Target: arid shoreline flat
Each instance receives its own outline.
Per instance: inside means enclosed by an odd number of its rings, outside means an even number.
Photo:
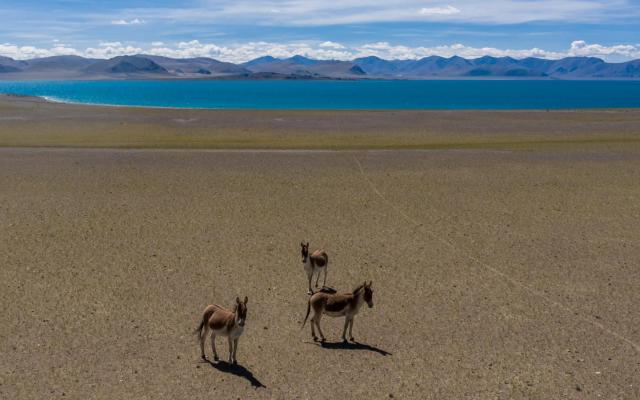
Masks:
[[[640,139],[640,110],[495,111],[392,110],[388,111],[331,111],[223,110],[164,109],[74,105],[48,102],[37,98],[0,95],[0,147],[152,148],[187,149],[325,149],[345,150],[366,149],[526,149],[565,146],[639,143]]]
[[[62,105],[21,99],[0,100],[0,144],[0,167],[0,305],[0,398],[32,399],[249,398],[610,399],[640,399],[640,150],[638,110],[555,112],[320,112],[144,110]],[[301,239],[326,250],[330,256],[329,284],[343,290],[372,279],[375,307],[362,309],[352,330],[360,345],[340,345],[342,320],[325,317],[322,324],[330,345],[313,344],[308,326],[300,330],[307,304],[306,281],[298,250]],[[199,362],[199,347],[192,333],[207,303],[231,306],[236,296],[249,296],[247,328],[239,343],[238,368]],[[383,146],[387,133],[407,149]],[[217,348],[224,359],[228,347],[221,339]],[[385,150],[347,150],[379,146]],[[244,139],[230,141],[236,131]]]

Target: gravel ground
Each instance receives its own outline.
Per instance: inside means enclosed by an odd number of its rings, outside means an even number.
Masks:
[[[578,399],[640,399],[640,223],[640,145],[632,143],[525,151],[463,150],[331,152],[327,151],[236,151],[0,149],[0,300],[3,312],[0,328],[0,397],[21,399],[282,398]],[[375,308],[364,308],[354,322],[354,334],[360,345],[338,345],[343,320],[323,318],[323,330],[331,343],[324,347],[312,342],[308,326],[300,330],[306,307],[306,282],[299,255],[299,241],[309,239],[312,248],[323,247],[330,255],[328,283],[346,290],[365,280],[373,280]],[[238,348],[239,368],[199,362],[199,348],[192,333],[207,303],[231,305],[236,296],[249,296],[247,328]],[[219,341],[219,352],[226,358],[227,343]]]

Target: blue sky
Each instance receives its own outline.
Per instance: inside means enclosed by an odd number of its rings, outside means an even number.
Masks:
[[[376,55],[386,58],[417,58],[429,55],[476,57],[487,54],[496,56],[507,55],[515,57],[537,56],[551,58],[579,55],[593,55],[612,61],[622,61],[640,57],[640,0],[519,0],[515,1],[497,0],[476,1],[464,0],[381,1],[349,0],[331,1],[303,0],[197,0],[188,2],[173,0],[122,0],[100,1],[72,0],[1,0],[0,5],[0,55],[23,58],[61,54],[75,54],[99,58],[105,58],[123,54],[150,53],[177,57],[206,56],[237,62],[268,54],[279,57],[301,54],[317,58],[347,59],[367,55]]]

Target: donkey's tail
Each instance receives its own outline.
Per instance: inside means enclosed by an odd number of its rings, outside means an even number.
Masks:
[[[307,321],[308,317],[310,313],[310,307],[311,309],[310,303],[311,297],[309,297],[307,309],[305,318],[302,325],[301,330],[303,329]]]
[[[216,305],[210,305],[205,308],[205,309],[202,316],[201,321],[199,325],[193,332],[193,334],[197,334],[200,339],[202,335],[202,331],[205,327],[205,325],[211,317],[211,316],[215,310]]]
[[[197,334],[200,339],[202,333],[202,329],[203,329],[205,324],[204,315],[199,325],[193,332],[193,334]]]

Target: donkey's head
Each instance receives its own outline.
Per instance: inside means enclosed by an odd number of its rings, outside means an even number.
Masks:
[[[365,281],[363,289],[364,289],[364,296],[363,296],[366,303],[368,304],[369,308],[373,308],[373,296],[372,281],[370,281],[367,285],[366,281]]]
[[[302,242],[300,243],[301,247],[301,251],[302,261],[305,264],[309,256],[309,242],[306,243],[306,245]]]
[[[245,296],[244,301],[241,302],[239,297],[236,297],[236,304],[234,310],[236,323],[240,326],[244,326],[246,321],[247,313],[247,306],[248,298],[249,297]]]

